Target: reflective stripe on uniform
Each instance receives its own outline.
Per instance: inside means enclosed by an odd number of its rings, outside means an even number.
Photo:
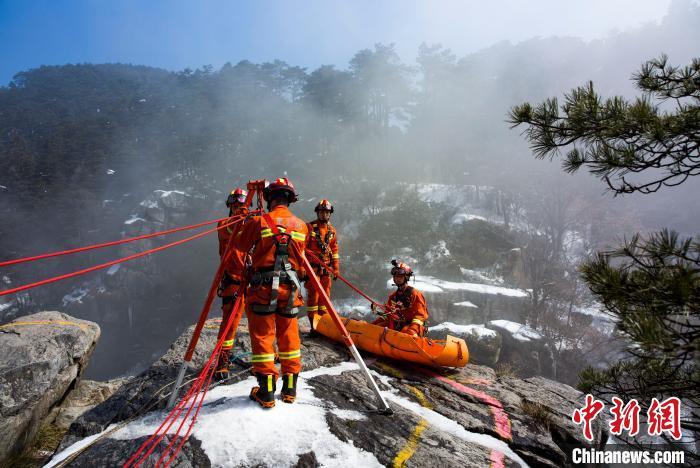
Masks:
[[[305,234],[294,231],[291,231],[291,235],[292,239],[300,241],[305,241],[306,237],[306,235]]]
[[[423,321],[416,318],[414,318],[411,323],[416,323],[422,326],[424,323]]]
[[[271,229],[269,228],[265,228],[261,230],[261,238],[272,237],[273,235],[273,233]]]
[[[275,357],[274,353],[270,353],[268,354],[253,354],[251,358],[251,362],[253,363],[270,362],[274,362]]]
[[[318,310],[321,310],[326,311],[327,309],[327,307],[325,306],[318,306]]]
[[[294,383],[293,374],[288,374],[287,376],[288,378],[287,388],[292,389],[294,388]]]
[[[313,312],[319,310],[319,306],[308,306],[307,308],[307,312]]]
[[[267,390],[268,392],[272,392],[273,390],[273,376],[271,375],[267,375]]]
[[[339,259],[339,254],[333,254],[332,257],[334,259]]]
[[[279,352],[279,356],[280,360],[288,360],[293,359],[300,358],[301,354],[300,350],[299,349],[295,350],[286,352]]]
[[[227,348],[232,348],[234,343],[234,339],[229,339],[231,340],[225,340],[222,344],[222,348],[226,349]]]

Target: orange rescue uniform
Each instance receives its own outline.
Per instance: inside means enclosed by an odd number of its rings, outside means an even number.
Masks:
[[[218,338],[221,338],[225,329],[225,325],[229,318],[235,301],[234,295],[240,286],[240,281],[236,281],[232,278],[229,266],[233,264],[230,258],[225,267],[221,283],[218,294],[222,299],[222,315],[223,315],[218,334]],[[219,252],[222,262],[225,250],[231,237],[235,237],[241,229],[245,221],[243,218],[241,221],[222,229],[218,230]],[[222,345],[222,350],[229,350],[233,348],[235,332],[238,324],[236,322],[230,329],[225,340]],[[249,212],[246,207],[239,207],[232,213],[230,218],[218,222],[219,227],[231,221],[231,217],[245,215]],[[240,255],[240,252],[232,244],[230,255],[235,256]]]
[[[410,286],[406,286],[403,291],[398,289],[390,295],[386,303],[387,309],[395,314],[397,318],[387,317],[381,317],[375,320],[372,324],[388,327],[401,332],[418,336],[423,336],[425,332],[425,323],[428,318],[428,313],[425,298],[421,292]]]
[[[273,292],[273,283],[272,272],[276,264],[278,240],[264,216],[255,216],[248,221],[239,233],[235,242],[237,252],[246,254],[252,247],[250,283],[246,291],[246,310],[251,341],[253,370],[258,375],[273,375],[275,379],[279,376],[276,368],[274,342],[276,336],[280,362],[283,374],[298,374],[301,370],[300,340],[296,314],[303,301],[297,286],[289,278],[280,280],[277,292]],[[293,270],[292,274],[302,278],[305,276],[300,256],[304,251],[308,231],[305,223],[291,213],[288,207],[279,204],[269,212],[269,216],[278,228],[280,235],[288,244],[288,262]],[[243,277],[244,267],[240,254],[233,259],[236,263],[234,278],[239,279]]]
[[[310,257],[310,261],[319,280],[327,295],[330,297],[332,275],[336,277],[339,273],[339,252],[336,229],[329,222],[325,223],[315,220],[307,224],[309,235],[307,239],[306,249],[322,262],[332,267],[332,271],[329,271]],[[317,313],[321,315],[327,313],[326,306],[319,303],[319,294],[308,281],[306,285],[307,293],[307,313],[311,322],[313,323],[313,316]]]

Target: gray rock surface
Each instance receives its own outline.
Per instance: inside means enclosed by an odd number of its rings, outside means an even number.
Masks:
[[[471,330],[460,332],[438,325],[430,328],[427,336],[434,339],[440,339],[444,340],[447,334],[464,339],[469,349],[469,362],[475,364],[484,365],[494,367],[499,360],[501,349],[502,338],[500,333],[496,331],[487,329],[485,327],[474,324],[469,326]]]
[[[487,328],[500,332],[502,339],[501,354],[500,358],[501,362],[508,363],[519,376],[528,377],[539,375],[550,377],[554,376],[552,354],[542,337],[528,327],[521,325],[520,331],[513,332],[510,328],[499,325],[499,320],[486,323]]]
[[[61,402],[75,385],[84,369],[100,335],[100,328],[96,323],[80,320],[59,312],[41,312],[22,317],[0,327],[0,407],[0,460],[20,451],[32,440],[41,423],[49,413],[52,407]]]
[[[375,412],[375,400],[361,373],[357,369],[336,374],[322,374],[310,377],[305,382],[321,403],[330,431],[340,440],[372,453],[380,463],[391,466],[401,456],[407,466],[487,466],[495,459],[501,459],[504,466],[517,466],[519,459],[533,466],[565,466],[572,448],[586,445],[579,427],[571,423],[571,412],[583,402],[583,395],[571,387],[541,378],[521,379],[497,376],[491,368],[471,365],[456,371],[430,369],[393,362],[369,356],[367,361],[395,412],[392,417]],[[176,341],[168,352],[144,373],[129,381],[109,399],[81,416],[71,427],[62,447],[140,412],[145,404],[158,399],[158,390],[175,377],[177,366],[188,341],[189,330]],[[71,466],[104,466],[124,463],[125,453],[133,453],[143,439],[117,441],[106,438],[86,450]],[[303,332],[304,369],[308,370],[323,366],[332,366],[350,359],[343,346]],[[210,461],[195,439],[188,442],[188,451],[179,458],[176,466],[206,466]],[[199,369],[212,348],[216,334],[216,323],[212,322],[205,330],[192,366]],[[289,460],[289,466],[317,467],[319,463],[313,451],[297,455],[299,460]],[[249,350],[246,329],[242,326],[236,342],[236,351]],[[601,448],[607,438],[600,426],[596,426],[595,447]],[[364,419],[346,418],[343,409],[363,415]],[[249,376],[243,369],[235,381]]]
[[[67,430],[74,421],[80,416],[87,411],[111,397],[118,389],[128,382],[129,378],[119,378],[106,382],[102,382],[84,379],[79,381],[76,386],[68,395],[59,406],[55,407],[47,419],[59,428]]]

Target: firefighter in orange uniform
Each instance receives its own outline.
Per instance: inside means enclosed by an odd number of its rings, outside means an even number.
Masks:
[[[223,316],[217,338],[221,338],[235,301],[235,293],[240,285],[240,281],[233,279],[227,267],[224,272],[217,294],[222,298],[222,312]],[[235,328],[232,326],[223,344],[218,359],[214,378],[218,381],[228,378],[230,353],[234,342]],[[229,222],[231,217],[247,215],[248,210],[245,204],[247,192],[241,188],[237,188],[229,194],[225,204],[229,209],[229,219],[218,222],[219,227]],[[222,258],[230,238],[236,236],[244,222],[240,222],[222,229],[218,230],[219,248],[219,254]],[[232,246],[231,255],[238,255],[237,250]]]
[[[276,383],[279,374],[276,368],[274,343],[276,338],[282,374],[282,401],[290,404],[295,401],[298,374],[301,369],[300,339],[297,320],[298,308],[303,305],[300,280],[306,276],[301,261],[301,256],[305,249],[307,230],[306,224],[290,212],[289,205],[297,200],[297,194],[291,182],[285,178],[279,178],[264,188],[263,196],[267,204],[268,214],[252,217],[241,230],[236,241],[237,251],[245,253],[251,250],[251,267],[248,275],[249,283],[246,292],[246,310],[252,349],[252,364],[258,383],[251,391],[250,398],[266,409],[275,406]],[[243,278],[244,266],[237,255],[237,278]]]
[[[322,199],[315,208],[317,219],[307,224],[309,235],[307,239],[306,249],[322,262],[332,267],[330,271],[310,257],[310,261],[319,280],[326,293],[330,298],[331,279],[336,280],[339,274],[339,259],[337,235],[336,230],[330,223],[331,214],[334,212],[334,208],[328,199]],[[320,304],[318,292],[307,281],[307,313],[310,324],[313,330],[313,321],[316,314],[322,315],[326,313],[326,306]]]
[[[421,292],[407,284],[413,273],[412,269],[405,263],[392,260],[392,266],[391,273],[397,290],[390,295],[386,303],[387,314],[375,320],[373,324],[382,326],[418,337],[422,337],[425,333],[425,323],[428,318],[428,313],[425,299]],[[376,312],[374,304],[371,309]]]

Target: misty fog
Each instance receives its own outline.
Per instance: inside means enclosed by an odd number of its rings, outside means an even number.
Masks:
[[[279,56],[276,62],[254,63],[249,61],[171,72],[141,64],[73,65],[45,67],[22,72],[0,91],[0,247],[3,260],[116,239],[129,233],[124,223],[155,190],[183,190],[188,194],[186,210],[166,222],[163,229],[226,215],[225,194],[251,179],[288,176],[298,188],[301,200],[292,210],[308,221],[319,198],[330,198],[337,207],[333,220],[340,234],[343,269],[379,300],[386,296],[385,264],[409,245],[418,271],[453,279],[458,265],[433,265],[416,252],[450,236],[448,221],[461,210],[448,199],[435,204],[418,195],[426,183],[473,187],[474,204],[490,214],[506,240],[494,252],[523,246],[521,230],[540,230],[538,216],[551,213],[553,199],[567,206],[564,225],[578,224],[590,251],[612,247],[623,236],[668,226],[688,236],[700,233],[700,186],[694,181],[650,195],[613,196],[602,182],[583,170],[574,176],[563,173],[559,161],[536,161],[520,129],[511,129],[506,121],[509,109],[525,101],[537,103],[592,81],[601,96],[639,96],[630,78],[643,62],[667,53],[672,64],[683,66],[699,54],[700,8],[693,2],[674,1],[664,19],[588,41],[574,37],[537,37],[514,43],[502,41],[462,57],[453,51],[459,45],[425,43],[415,52],[416,62],[398,56],[401,44],[368,44],[347,62],[307,68]],[[36,310],[62,310],[101,323],[103,336],[87,376],[106,378],[139,371],[197,317],[218,261],[214,237],[122,266],[139,274],[140,280],[125,279],[110,292],[106,272],[0,299],[0,323]],[[102,262],[128,252],[112,250],[3,270],[4,285],[10,287]],[[490,252],[477,257],[464,245],[467,268],[486,269],[497,260]],[[65,296],[82,287],[92,291],[81,301],[66,304]],[[382,218],[385,207],[405,208],[406,217]],[[337,299],[350,298],[350,290],[339,286],[333,292]],[[447,241],[453,250],[461,248],[457,237]]]

